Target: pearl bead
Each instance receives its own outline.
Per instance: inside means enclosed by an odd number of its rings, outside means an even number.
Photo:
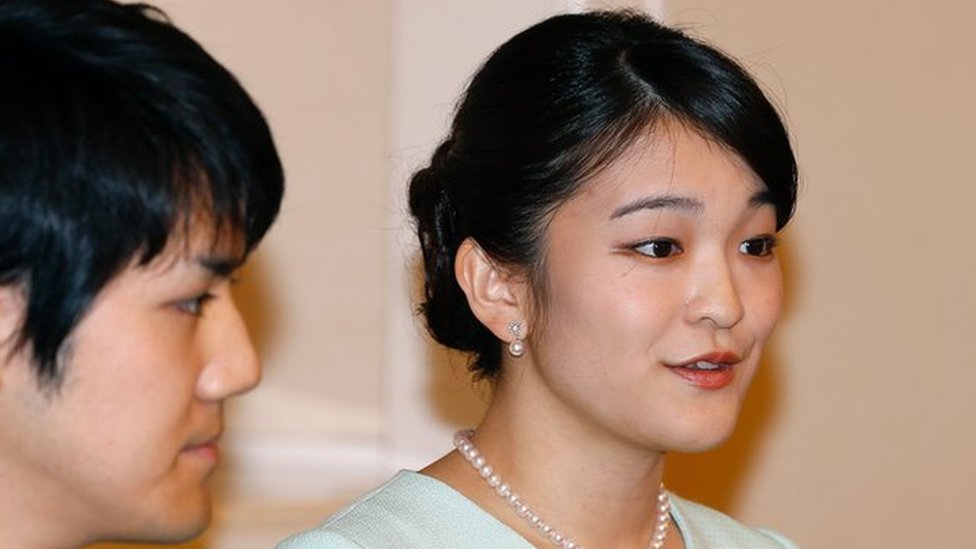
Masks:
[[[514,357],[521,357],[524,353],[525,349],[523,340],[517,339],[512,341],[509,345],[509,353]]]
[[[486,481],[488,485],[514,509],[517,515],[524,519],[553,544],[563,549],[587,549],[584,545],[578,544],[570,537],[554,529],[533,511],[509,486],[480,453],[469,438],[474,432],[470,430],[457,432],[454,438],[454,446]],[[670,498],[662,484],[657,495],[658,505],[654,533],[648,545],[648,549],[662,549],[670,526]],[[510,345],[510,352],[519,357],[524,350],[524,345],[521,340],[515,340]],[[514,353],[518,349],[518,355]]]

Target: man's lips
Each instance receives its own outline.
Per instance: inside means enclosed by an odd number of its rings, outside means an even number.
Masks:
[[[216,462],[219,458],[219,449],[218,445],[220,436],[220,432],[218,434],[210,436],[204,439],[199,439],[196,441],[192,441],[183,448],[181,452],[185,454],[195,456],[210,461]]]

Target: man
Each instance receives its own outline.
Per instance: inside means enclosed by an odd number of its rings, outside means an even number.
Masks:
[[[179,542],[201,533],[210,516],[205,482],[217,462],[224,399],[252,388],[260,378],[260,366],[230,292],[231,277],[277,216],[283,185],[282,169],[265,119],[237,81],[196,43],[152,8],[97,0],[0,0],[0,548],[65,548],[103,541]]]

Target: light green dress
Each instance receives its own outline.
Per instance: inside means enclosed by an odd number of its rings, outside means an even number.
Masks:
[[[278,549],[393,549],[416,548],[443,549],[535,549],[527,540],[451,487],[436,479],[411,471],[401,471],[390,480],[334,515],[314,529],[292,536],[278,545]],[[716,511],[672,495],[672,516],[681,531],[686,549],[797,549],[796,545],[774,532],[747,527]]]

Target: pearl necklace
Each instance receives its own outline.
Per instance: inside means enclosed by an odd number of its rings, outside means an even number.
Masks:
[[[486,460],[470,439],[474,432],[473,430],[459,430],[454,437],[454,446],[475,469],[494,491],[499,496],[524,519],[554,545],[563,549],[586,549],[586,547],[578,544],[566,534],[558,531],[542,519],[522,501],[521,497],[508,485]],[[662,549],[668,532],[671,505],[670,500],[662,482],[658,494],[658,511],[653,535],[648,545],[648,549]]]

